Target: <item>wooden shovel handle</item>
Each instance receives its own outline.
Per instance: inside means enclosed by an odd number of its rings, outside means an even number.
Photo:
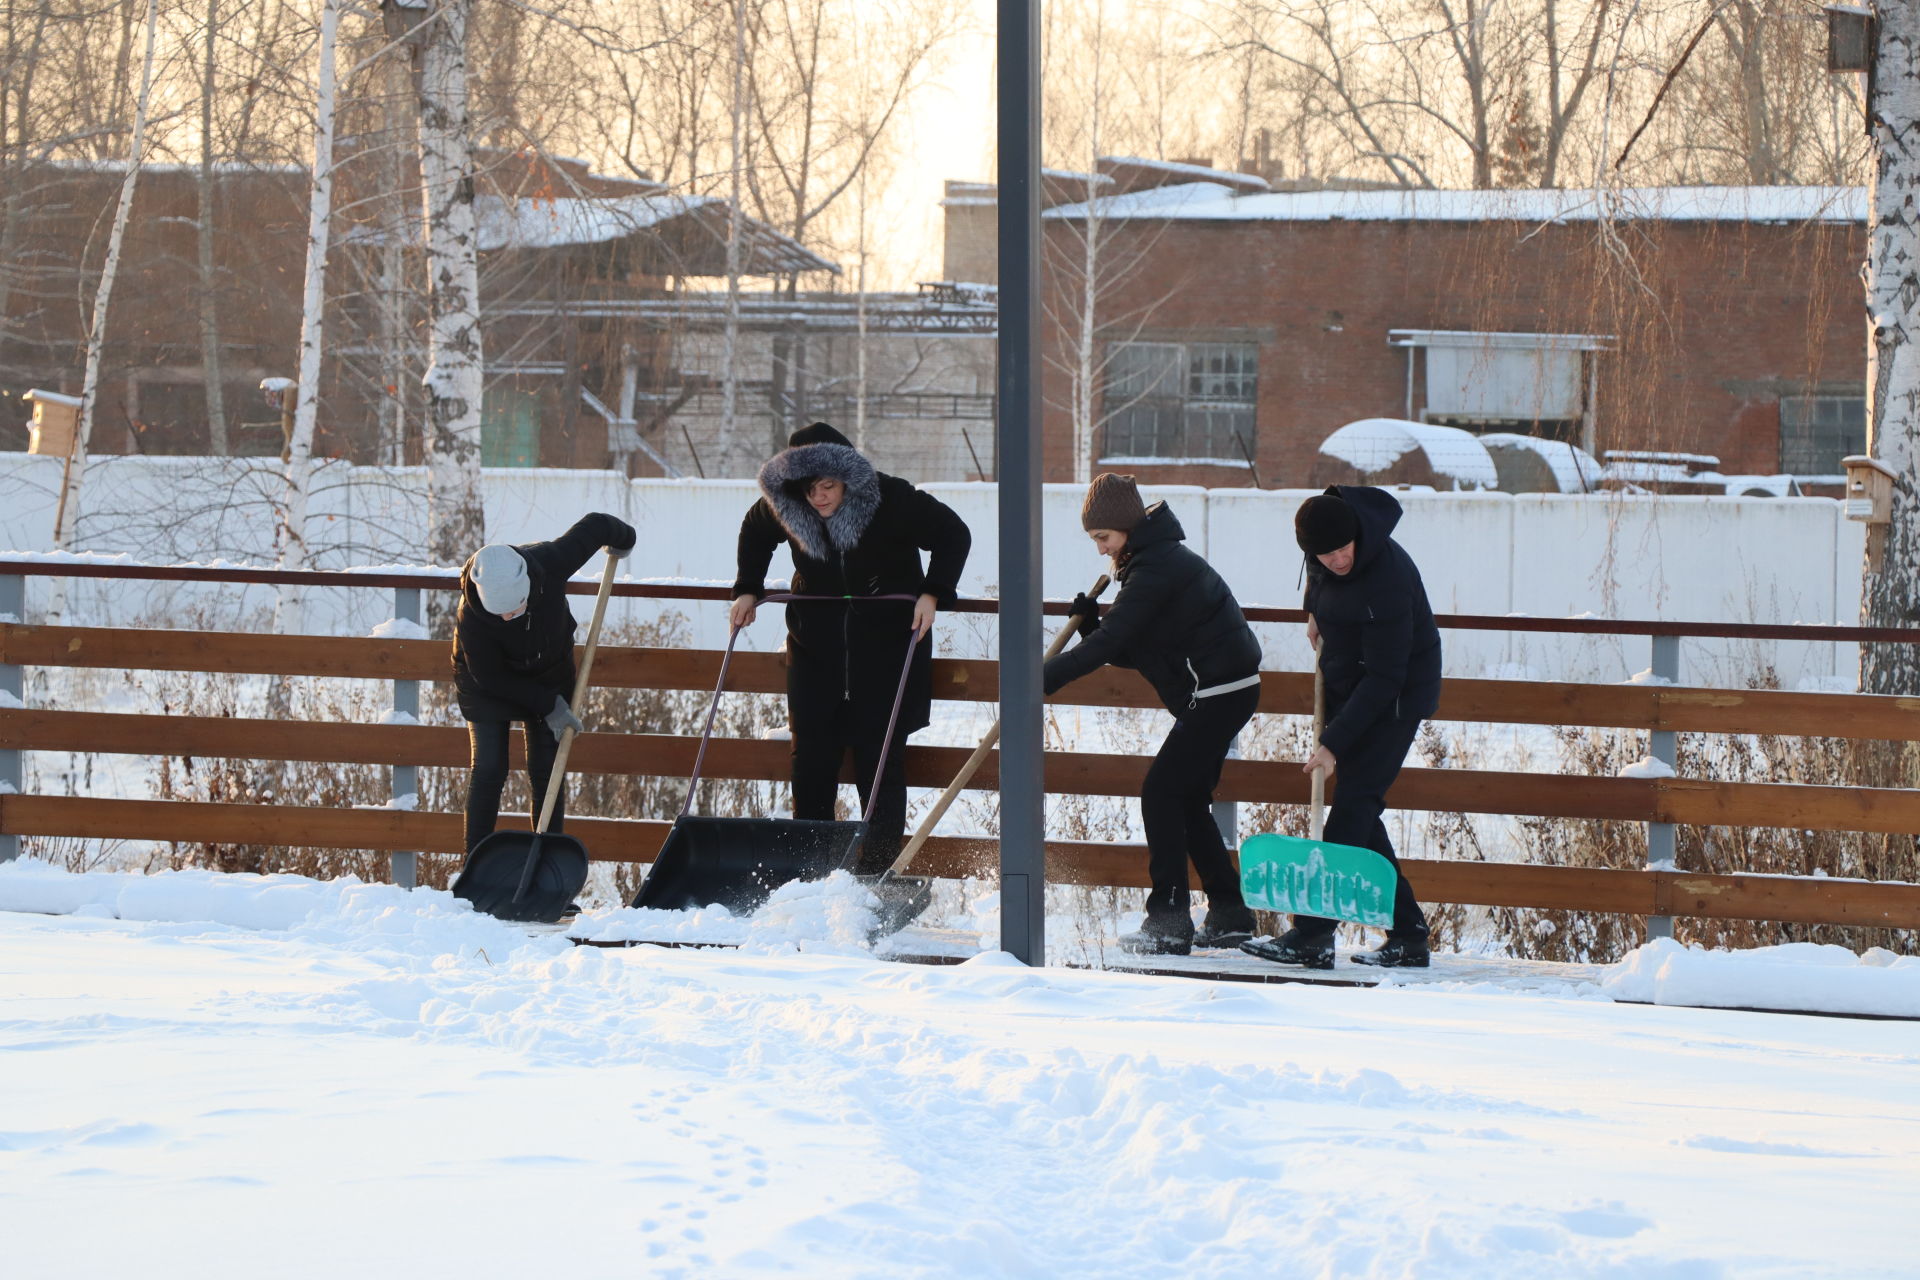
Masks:
[[[578,718],[580,704],[589,686],[590,675],[601,627],[619,561],[609,553],[596,599],[583,656],[569,707]],[[570,727],[562,732],[535,831],[545,834],[561,793],[567,761],[575,734]]]
[[[1317,841],[1323,838],[1324,820],[1325,768],[1315,768],[1311,775],[1310,804],[1310,838]],[[1325,725],[1325,701],[1324,680],[1320,664],[1320,646],[1317,639],[1314,643],[1314,695],[1312,749],[1317,750]]]
[[[885,874],[889,876],[904,874],[938,823],[997,744],[1000,734],[1000,723],[996,719],[954,778],[919,824],[911,839]],[[1049,659],[1058,655],[1081,626],[1079,618],[1070,618],[1050,642],[1044,656]],[[1097,601],[1110,584],[1109,576],[1101,575],[1088,593],[1089,598]]]

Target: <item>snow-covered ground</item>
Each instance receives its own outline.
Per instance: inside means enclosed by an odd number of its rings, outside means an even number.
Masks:
[[[0,868],[0,1241],[6,1275],[513,1277],[557,1270],[591,1276],[1047,1277],[1885,1277],[1913,1275],[1913,1205],[1920,1194],[1920,1024],[1629,1005],[1682,978],[1723,1005],[1786,982],[1848,988],[1885,1013],[1916,995],[1920,962],[1798,948],[1740,957],[1647,947],[1591,984],[1545,992],[1441,982],[1373,990],[1252,986],[1021,966],[993,951],[948,969],[885,963],[866,949],[862,901],[844,885],[790,893],[738,929],[735,951],[585,948],[472,915],[443,894],[290,877],[69,875],[26,862]]]

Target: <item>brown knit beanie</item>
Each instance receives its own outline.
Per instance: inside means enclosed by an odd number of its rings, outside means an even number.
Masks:
[[[1101,472],[1090,484],[1083,504],[1082,521],[1084,530],[1106,529],[1124,533],[1129,532],[1145,518],[1145,508],[1138,492],[1135,476]]]

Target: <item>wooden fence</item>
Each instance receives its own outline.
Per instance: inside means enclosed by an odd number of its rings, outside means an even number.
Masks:
[[[22,794],[20,753],[31,750],[395,766],[464,766],[467,735],[458,727],[172,716],[17,706],[26,668],[55,667],[372,679],[403,689],[452,677],[443,641],[52,626],[0,620],[0,696],[0,756],[0,816],[0,838],[16,849],[19,836],[58,836],[459,853],[462,826],[458,813]],[[1920,833],[1920,790],[1408,768],[1388,796],[1395,809],[1688,825],[1882,833]],[[1427,902],[1920,929],[1920,885],[1832,878],[1408,859],[1407,871]],[[1654,736],[1696,732],[1920,741],[1920,698],[1685,687],[1448,679],[1436,719],[1514,725],[1559,725],[1650,731]],[[388,588],[417,608],[419,590],[451,587],[449,576],[156,568],[0,559],[0,619],[24,616],[24,576],[36,574]],[[1920,631],[1444,616],[1442,627],[1650,635],[1657,649],[1687,636],[1900,643],[1920,642]],[[607,647],[595,659],[595,685],[628,689],[711,690],[721,656],[714,651]],[[686,777],[697,742],[690,736],[591,732],[578,741],[569,767],[583,773]],[[1047,791],[1065,795],[1138,796],[1149,756],[1049,751],[1044,762]],[[1145,853],[1137,847],[1050,840],[1047,877],[1060,883],[1144,885]],[[1229,760],[1217,794],[1220,801],[1305,803],[1308,783],[1295,761]],[[669,825],[663,821],[569,818],[569,826],[602,861],[650,862]],[[725,779],[784,781],[789,767],[786,742],[716,738],[705,773]],[[1078,706],[1130,708],[1159,705],[1136,674],[1110,668],[1075,683],[1051,701]],[[918,869],[944,876],[994,873],[996,849],[988,839],[952,837],[931,840]],[[933,664],[936,698],[977,702],[997,699],[997,667],[991,661],[942,659]],[[943,787],[968,753],[965,748],[911,746],[906,754],[909,785]],[[1307,715],[1312,705],[1308,673],[1265,673],[1260,712]],[[785,675],[777,654],[736,654],[729,689],[781,693]],[[723,589],[618,584],[616,595],[722,601]],[[1298,610],[1251,609],[1255,621],[1301,621]],[[972,785],[989,790],[998,784],[991,759]],[[964,610],[991,611],[992,601],[966,601]]]

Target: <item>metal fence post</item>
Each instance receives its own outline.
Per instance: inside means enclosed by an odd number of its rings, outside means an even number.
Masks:
[[[0,622],[25,622],[25,577],[18,575],[0,575]],[[24,786],[23,753],[17,749],[0,750],[0,793],[19,794]],[[0,705],[17,706],[23,703],[25,690],[23,669],[17,664],[0,663]],[[0,834],[0,863],[18,858],[21,850],[18,834]]]
[[[1675,858],[1675,834],[1673,824],[1650,821],[1647,825],[1648,868],[1654,870],[1672,870]],[[1656,635],[1651,638],[1652,673],[1657,679],[1676,684],[1679,677],[1679,637],[1675,635]],[[1677,762],[1676,734],[1669,730],[1653,730],[1650,735],[1650,757],[1672,769]],[[1670,939],[1673,935],[1673,922],[1670,916],[1649,916],[1646,920],[1647,940]]]
[[[403,764],[391,766],[390,790],[396,808],[418,808],[419,770],[417,765]],[[404,715],[417,722],[420,710],[419,681],[396,678],[393,683],[393,709],[396,719]],[[393,883],[405,889],[412,890],[417,885],[417,853],[396,851],[390,854],[390,867]],[[394,590],[394,618],[417,624],[421,622],[421,590],[416,587],[399,587]]]
[[[997,381],[1000,415],[996,437],[999,550],[1000,794],[1001,948],[1029,966],[1045,964],[1045,785],[1043,775],[1041,513],[1043,457],[1039,349],[1040,0],[997,0],[997,24],[999,336]]]

